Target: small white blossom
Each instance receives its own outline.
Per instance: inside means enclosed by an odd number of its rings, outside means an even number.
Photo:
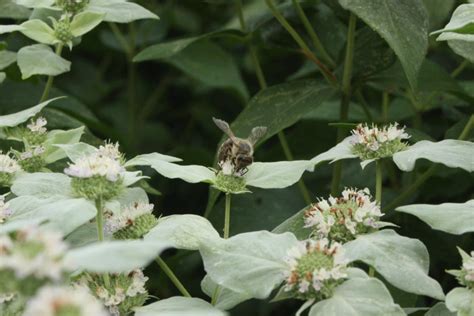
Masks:
[[[148,292],[147,291],[145,287],[145,283],[147,282],[149,278],[145,276],[144,275],[142,271],[143,270],[137,269],[131,272],[132,282],[126,292],[126,296],[133,297],[139,294],[143,294]]]
[[[7,154],[2,154],[0,151],[0,172],[11,174],[18,172],[22,170],[20,166],[16,160],[12,158]]]
[[[9,206],[9,202],[5,202],[5,197],[2,195],[0,195],[0,224],[5,222],[6,219],[11,216],[13,212],[12,211]]]
[[[37,156],[41,156],[45,151],[45,148],[42,146],[36,146],[20,154],[20,161],[30,159]]]
[[[118,160],[122,159],[123,155],[119,150],[119,146],[118,142],[114,144],[112,143],[106,143],[103,145],[99,146],[97,153],[99,156],[103,156],[108,157],[114,160]]]
[[[474,282],[474,252],[473,250],[470,254],[470,257],[463,261],[462,269],[464,270],[465,274],[465,278],[467,281]]]
[[[27,127],[31,132],[39,134],[43,134],[46,133],[47,129],[44,127],[47,125],[47,121],[44,117],[40,117],[35,120],[33,118],[28,125],[27,126]]]
[[[1,294],[0,292],[0,304],[4,304],[3,303],[11,301],[15,296],[15,293]]]
[[[85,290],[80,288],[64,287],[43,287],[40,290],[35,297],[34,297],[28,302],[23,316],[56,316],[63,310],[75,310],[78,316],[107,316],[108,314],[100,303],[90,294]]]
[[[135,219],[142,215],[147,214],[151,214],[153,211],[154,205],[152,204],[142,202],[138,202],[128,206],[116,214],[113,214],[107,218],[105,223],[104,228],[108,233],[113,233],[119,230],[128,226],[133,223]]]
[[[74,177],[81,178],[89,178],[97,176],[105,177],[108,181],[115,182],[121,178],[123,173],[125,172],[125,168],[121,165],[120,161],[110,158],[111,157],[95,154],[93,154],[88,156],[77,159],[74,164],[70,164],[64,171],[67,175]]]

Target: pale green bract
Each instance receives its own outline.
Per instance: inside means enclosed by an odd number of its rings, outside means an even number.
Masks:
[[[407,292],[428,296],[442,300],[444,296],[441,286],[433,279],[428,276],[429,264],[429,255],[425,246],[418,240],[405,237],[398,235],[394,230],[382,230],[377,232],[365,235],[360,235],[354,240],[344,244],[345,256],[350,262],[361,261],[372,266],[378,272],[389,282],[395,286]]]
[[[446,297],[446,305],[449,310],[453,312],[457,312],[457,316],[471,316],[474,312],[474,307],[472,302],[474,301],[474,291],[469,289],[465,288],[458,287],[449,292]]]
[[[48,198],[56,196],[72,197],[71,180],[67,175],[60,173],[35,173],[31,174],[24,174],[16,178],[10,190],[17,196],[23,196],[27,195],[31,196],[35,196],[39,198]]]
[[[13,127],[25,122],[30,118],[34,116],[39,113],[42,109],[52,102],[61,98],[55,98],[41,103],[35,106],[19,112],[12,114],[0,116],[0,128],[5,127]]]
[[[445,304],[445,303],[440,302],[435,305],[430,309],[428,311],[425,315],[426,316],[456,316],[457,314],[450,311],[449,310]]]
[[[5,50],[1,50],[3,51],[0,51],[0,70],[2,70],[4,69],[15,62],[17,59],[17,54],[14,52],[9,51]]]
[[[398,207],[395,211],[411,214],[417,217],[428,224],[434,229],[441,230],[449,233],[458,235],[474,231],[474,200],[471,200],[464,203],[445,203],[438,205],[417,204]]]
[[[84,126],[78,128],[69,130],[53,130],[48,132],[46,141],[43,146],[45,147],[45,162],[48,164],[52,163],[61,159],[66,158],[66,154],[56,145],[73,144],[79,142],[84,132]]]
[[[37,44],[29,46],[25,46],[18,51],[18,65],[21,71],[23,81],[34,75],[42,75],[55,76],[70,71],[71,63],[54,53],[52,49],[48,46],[43,44]]]
[[[239,293],[232,291],[226,288],[220,287],[217,297],[215,307],[224,310],[229,310],[241,303],[252,298],[251,296],[247,294]],[[212,298],[218,287],[216,283],[207,275],[206,275],[201,282],[201,288],[203,292],[211,298]]]
[[[151,304],[140,307],[134,309],[135,313],[135,316],[227,316],[226,312],[220,310],[209,303],[199,298],[179,297],[171,297]]]
[[[328,150],[316,156],[310,160],[311,164],[310,170],[313,171],[315,166],[322,162],[329,161],[332,163],[336,161],[344,159],[357,158],[357,156],[352,153],[351,146],[351,137],[349,136],[335,146]]]
[[[458,6],[454,12],[448,24],[442,29],[431,33],[432,35],[441,33],[446,32],[454,32],[464,34],[474,34],[474,4],[463,4]],[[443,40],[443,38],[438,38],[438,40]]]

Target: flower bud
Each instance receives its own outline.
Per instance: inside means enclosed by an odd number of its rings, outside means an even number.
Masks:
[[[71,31],[70,18],[68,14],[66,14],[62,16],[60,20],[53,20],[54,32],[56,38],[64,45],[72,46],[72,41],[74,37]]]
[[[90,1],[91,0],[56,0],[56,6],[60,8],[65,12],[71,13],[74,14],[81,12],[87,5]]]
[[[19,163],[23,170],[30,173],[39,172],[46,164],[43,155],[46,149],[42,146],[35,146],[23,151],[25,152],[18,153],[19,159]]]
[[[458,248],[462,258],[462,266],[460,270],[448,270],[448,274],[449,273],[455,276],[458,280],[460,284],[470,289],[474,289],[474,251],[471,251],[470,255],[462,250],[463,249]]]
[[[21,167],[17,161],[8,154],[2,154],[0,151],[0,187],[3,186],[10,186],[14,176],[16,173],[22,171]]]

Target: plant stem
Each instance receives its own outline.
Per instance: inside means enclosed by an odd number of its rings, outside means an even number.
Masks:
[[[191,297],[190,293],[189,293],[171,269],[161,257],[157,257],[155,260],[160,267],[163,271],[168,277],[183,296],[187,297]]]
[[[96,199],[95,204],[97,211],[96,217],[97,231],[98,240],[99,242],[103,242],[104,238],[104,234],[103,229],[104,231],[103,224],[103,201],[102,197],[98,197],[100,198]],[[110,279],[108,273],[104,273],[103,276],[105,286],[109,289],[110,289]]]
[[[224,228],[224,233],[223,237],[224,239],[228,239],[230,234],[230,222],[231,202],[231,194],[227,193],[225,195],[225,209]]]
[[[377,160],[376,161],[376,183],[375,198],[377,203],[381,206],[382,198],[382,169],[383,169],[382,165],[382,161],[379,159]]]
[[[301,49],[303,54],[310,60],[316,64],[316,65],[321,71],[326,80],[333,86],[337,86],[337,80],[333,73],[313,54],[313,53],[301,37],[297,32],[279,11],[273,2],[273,0],[265,0],[266,3],[273,15],[279,22],[287,31],[295,41]]]
[[[463,70],[469,65],[469,61],[468,60],[464,60],[451,74],[451,77],[454,78],[455,78],[462,73]]]
[[[336,65],[334,61],[328,53],[325,48],[322,44],[318,36],[312,26],[309,20],[301,6],[298,0],[292,0],[293,6],[295,7],[300,19],[304,25],[313,43],[314,48],[318,51],[324,60],[329,64],[331,68],[334,68]]]
[[[123,34],[115,23],[108,23],[111,30],[118,41],[125,51],[126,54],[129,60],[133,59],[133,54],[132,49],[129,44],[127,40]]]
[[[386,207],[383,209],[387,212],[391,211],[400,205],[410,196],[428,179],[436,172],[440,165],[434,164],[427,169],[421,176],[417,177],[416,181],[413,183],[405,190],[400,194]],[[460,140],[465,140],[468,136],[470,132],[474,125],[474,115],[472,115],[458,138]]]
[[[388,122],[388,118],[389,102],[389,96],[388,92],[384,91],[383,93],[382,108],[382,119],[384,123]]]
[[[49,96],[50,91],[52,87],[54,79],[54,76],[48,76],[47,82],[44,89],[41,97],[40,102],[41,103],[47,100]],[[55,51],[56,55],[60,56],[62,52],[63,46],[63,44],[59,43],[61,44],[57,44],[56,49]]]
[[[356,16],[351,12],[349,20],[349,24],[347,38],[346,52],[344,66],[342,85],[342,94],[340,110],[340,121],[343,122],[347,121],[348,117],[350,100],[351,100],[351,84],[353,64],[354,46],[355,42]],[[331,189],[331,193],[334,197],[339,193],[339,189],[342,173],[342,161],[339,161],[334,164]],[[337,140],[338,143],[343,140],[345,133],[345,129],[341,127],[338,129]]]
[[[370,277],[374,277],[375,273],[375,271],[373,267],[371,266],[369,266],[369,270],[368,273]]]

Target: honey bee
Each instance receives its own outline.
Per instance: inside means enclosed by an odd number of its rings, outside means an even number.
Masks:
[[[253,163],[254,146],[260,138],[261,139],[265,134],[268,128],[260,126],[253,128],[248,138],[245,139],[236,137],[232,131],[228,123],[219,119],[213,118],[214,123],[229,137],[220,147],[218,151],[218,162],[219,166],[224,173],[236,173],[240,175],[244,175],[248,171],[247,167]],[[230,163],[233,170],[230,172],[224,170],[224,166]]]

